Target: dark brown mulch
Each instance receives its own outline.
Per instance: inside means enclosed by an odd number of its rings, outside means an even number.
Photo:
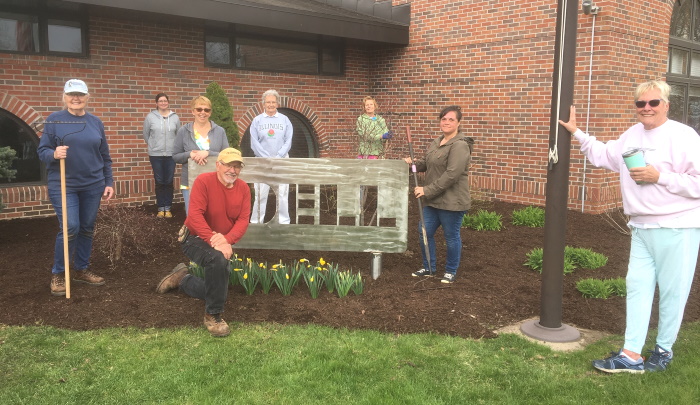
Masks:
[[[318,299],[311,299],[302,281],[291,296],[283,297],[274,287],[268,296],[258,291],[252,296],[245,295],[241,286],[231,287],[226,309],[225,320],[246,323],[273,322],[284,324],[319,324],[338,328],[367,329],[396,333],[432,332],[474,338],[494,336],[493,330],[503,326],[540,315],[541,276],[522,265],[532,248],[543,246],[544,230],[510,225],[511,212],[522,205],[499,202],[480,202],[474,206],[503,214],[505,229],[497,232],[462,229],[464,249],[457,282],[451,285],[440,284],[438,279],[415,279],[409,274],[420,267],[420,254],[417,236],[417,208],[412,202],[410,209],[411,225],[408,250],[402,254],[384,254],[382,275],[376,280],[370,279],[370,253],[255,250],[238,250],[238,254],[262,261],[275,262],[306,258],[314,261],[321,257],[342,267],[361,271],[366,283],[364,294],[341,299],[324,291]],[[142,255],[124,246],[125,258],[112,266],[105,253],[96,248],[91,269],[107,278],[106,286],[96,287],[72,283],[72,298],[54,297],[48,292],[55,234],[58,228],[56,217],[41,219],[0,221],[0,309],[0,324],[17,325],[46,325],[79,330],[113,327],[155,327],[200,326],[203,314],[203,303],[178,292],[159,295],[153,291],[160,279],[185,257],[173,241],[155,241],[150,255]],[[618,297],[605,300],[583,298],[575,288],[576,281],[587,277],[602,278],[625,277],[630,238],[615,231],[602,217],[568,211],[566,245],[588,248],[608,256],[608,265],[598,270],[580,269],[564,278],[562,321],[573,326],[621,334],[624,328],[625,300]],[[685,322],[700,320],[700,291],[696,280],[685,313]],[[183,219],[182,206],[175,208],[175,219],[156,222],[161,233],[174,235]],[[438,235],[438,258],[444,258],[444,239]]]

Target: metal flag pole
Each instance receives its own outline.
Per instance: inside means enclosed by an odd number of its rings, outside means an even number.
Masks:
[[[434,271],[431,266],[431,260],[428,242],[427,237],[427,233],[424,220],[424,216],[423,212],[422,201],[419,196],[417,199],[422,236],[425,256],[428,264],[428,270],[432,275]],[[417,173],[415,162],[414,153],[410,132],[410,127],[406,125],[406,133],[408,142],[409,152],[411,160],[411,169],[416,187],[419,187]]]

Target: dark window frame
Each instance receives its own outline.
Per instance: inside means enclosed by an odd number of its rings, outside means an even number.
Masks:
[[[286,38],[276,35],[259,35],[240,33],[233,30],[229,31],[208,29],[204,33],[203,45],[204,64],[209,67],[249,71],[256,71],[276,73],[284,73],[317,76],[343,76],[345,73],[345,43],[341,39],[333,40],[325,38],[320,35],[316,36],[316,40],[304,39],[294,39]],[[244,39],[267,41],[281,44],[311,46],[316,47],[316,73],[292,71],[283,69],[274,69],[251,67],[240,67],[236,66],[237,60],[236,52],[237,38]],[[207,60],[207,37],[224,38],[228,40],[229,52],[229,63],[214,63]],[[339,58],[338,62],[339,68],[339,72],[332,72],[324,71],[323,61],[324,49],[338,49],[338,54]]]
[[[46,7],[45,2],[40,2],[35,6],[11,6],[3,7],[2,12],[10,14],[19,14],[37,18],[39,32],[38,36],[39,46],[39,52],[34,52],[7,50],[0,49],[0,53],[28,55],[53,56],[80,58],[89,58],[89,17],[85,7],[80,7],[79,11],[73,10],[64,10]],[[53,51],[49,50],[49,20],[55,20],[78,23],[81,37],[81,52],[67,52]]]

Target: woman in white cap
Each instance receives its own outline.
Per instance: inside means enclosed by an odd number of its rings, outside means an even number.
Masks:
[[[102,121],[85,109],[90,98],[87,86],[82,80],[72,79],[65,82],[63,98],[64,110],[50,114],[47,119],[37,152],[47,169],[47,181],[49,197],[54,208],[61,228],[55,240],[55,250],[50,287],[52,295],[65,295],[66,291],[64,275],[65,270],[63,250],[61,178],[60,173],[60,160],[65,160],[66,207],[68,226],[69,251],[75,270],[70,273],[73,281],[96,285],[104,285],[104,279],[88,269],[92,248],[94,225],[102,197],[108,200],[114,195],[112,168],[112,163]]]

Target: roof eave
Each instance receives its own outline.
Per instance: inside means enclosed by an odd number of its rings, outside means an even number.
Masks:
[[[307,13],[298,10],[271,8],[242,3],[235,4],[227,2],[180,0],[121,0],[117,3],[113,0],[67,0],[73,2],[96,6],[191,18],[264,27],[273,27],[277,29],[380,43],[400,45],[407,45],[409,40],[409,26],[405,24],[368,19],[354,18]]]

